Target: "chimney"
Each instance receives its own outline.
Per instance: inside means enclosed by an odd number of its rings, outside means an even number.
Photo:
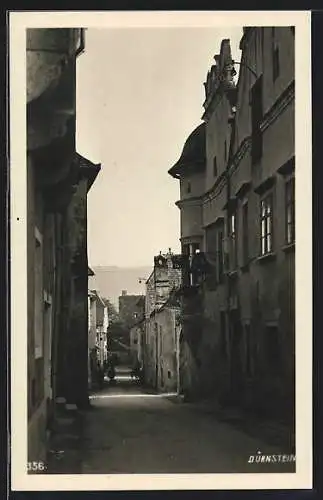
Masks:
[[[126,296],[127,294],[127,290],[122,290],[122,296]]]

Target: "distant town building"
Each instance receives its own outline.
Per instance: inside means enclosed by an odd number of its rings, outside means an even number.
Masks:
[[[108,313],[108,308],[106,303],[97,290],[90,290],[88,293],[89,322],[88,335],[88,378],[89,388],[93,387],[93,382],[96,381],[95,376],[99,365],[102,370],[107,359],[108,347],[108,338],[107,340],[109,322]]]
[[[170,251],[166,254],[161,254],[154,257],[154,269],[146,284],[145,328],[143,354],[146,383],[160,391],[167,391],[171,390],[176,391],[178,386],[178,356],[179,330],[176,323],[179,312],[179,303],[175,295],[181,284],[182,271],[178,264],[178,256],[173,254]]]
[[[119,296],[119,317],[120,321],[124,324],[126,328],[130,329],[133,325],[139,321],[143,314],[144,302],[144,296],[140,295],[129,295],[126,290],[123,290],[121,296]]]

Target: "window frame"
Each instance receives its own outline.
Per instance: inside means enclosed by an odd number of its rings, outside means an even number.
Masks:
[[[232,271],[237,269],[238,265],[237,239],[237,209],[235,209],[230,211],[229,218],[229,257],[229,269]],[[232,224],[232,219],[234,222],[234,224]]]
[[[285,180],[284,190],[285,190],[284,194],[285,198],[284,200],[285,214],[285,245],[291,245],[295,243],[295,176],[293,175]],[[288,189],[291,185],[290,198],[288,200]],[[289,222],[288,218],[289,212],[289,208],[291,211],[291,219]],[[289,229],[291,226],[291,239],[289,239]]]
[[[261,257],[272,254],[274,250],[274,194],[272,190],[265,193],[260,197],[260,218],[259,216],[260,224],[260,255]],[[268,200],[270,200],[270,209],[268,212],[268,204],[265,208],[265,212],[263,216],[263,204]],[[265,230],[263,234],[263,221],[265,224]],[[270,230],[268,230],[268,220],[270,223]],[[270,236],[270,247],[268,244],[268,239]],[[263,240],[265,240],[265,244],[263,247]]]

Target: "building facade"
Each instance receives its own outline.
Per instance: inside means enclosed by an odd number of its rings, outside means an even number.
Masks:
[[[182,273],[178,263],[178,256],[173,254],[170,251],[166,254],[160,254],[154,258],[154,269],[146,284],[145,327],[143,347],[143,352],[145,381],[147,385],[153,387],[159,391],[173,391],[177,390],[178,382],[179,351],[178,346],[179,340],[179,331],[177,324],[179,309],[178,301],[176,294],[181,284]]]
[[[26,34],[27,44],[27,198],[27,248],[28,314],[28,460],[44,460],[45,456],[53,401],[57,395],[57,373],[59,369],[57,350],[59,331],[58,322],[62,307],[61,297],[62,271],[60,249],[64,228],[64,212],[71,198],[74,175],[73,161],[75,152],[75,68],[77,55],[83,50],[83,37],[82,30],[74,29],[28,29]]]
[[[295,347],[294,268],[295,225],[294,220],[294,33],[291,27],[245,28],[241,44],[242,55],[238,83],[234,78],[236,73],[229,40],[223,40],[220,52],[206,78],[203,123],[205,130],[204,150],[190,139],[195,154],[191,154],[192,161],[180,162],[168,172],[181,180],[181,199],[178,204],[181,211],[182,241],[197,244],[197,255],[191,261],[190,270],[186,275],[190,282],[182,303],[184,338],[190,338],[189,330],[195,330],[195,349],[188,349],[189,341],[182,347],[184,382],[197,395],[206,394],[225,403],[230,402],[273,418],[293,420],[294,408],[294,351]],[[193,215],[188,208],[193,182],[189,163],[195,166],[195,175],[199,175],[199,182],[203,185],[194,203],[202,208],[202,216]],[[196,159],[198,150],[200,160],[205,157],[205,169],[200,168]],[[194,262],[197,275],[195,280],[188,276],[194,269]],[[195,234],[202,235],[197,243]],[[182,253],[188,253],[183,244]],[[188,318],[184,308],[190,311]]]
[[[128,295],[127,290],[123,290],[121,296],[119,296],[119,318],[126,328],[130,329],[133,325],[139,321],[143,315],[144,303],[144,296],[140,295]]]
[[[145,320],[143,316],[135,325],[133,325],[130,331],[130,340],[131,362],[134,367],[138,362],[143,367],[144,361],[143,347],[145,328]]]
[[[93,388],[96,380],[96,375],[98,367],[103,368],[107,359],[108,353],[108,329],[109,325],[108,310],[107,304],[96,290],[90,290],[88,293],[88,355],[87,363],[88,369],[88,384],[89,388]]]
[[[87,403],[87,296],[86,195],[100,168],[81,157],[75,152],[76,94],[76,59],[85,47],[83,29],[28,29],[26,34],[27,48],[26,58],[27,64],[27,223],[28,322],[27,327],[28,349],[28,460],[35,461],[46,460],[48,440],[56,418],[57,408],[55,404],[58,398],[66,402],[81,405]]]

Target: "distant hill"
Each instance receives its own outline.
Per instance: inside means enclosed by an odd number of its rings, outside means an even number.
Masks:
[[[129,295],[134,294],[145,294],[145,286],[144,282],[140,284],[139,282],[139,278],[147,279],[153,270],[153,266],[145,266],[141,267],[125,268],[114,266],[91,266],[91,268],[95,274],[93,277],[89,277],[89,289],[97,289],[103,297],[110,299],[113,304],[118,308],[118,298],[121,294],[122,290],[126,290]]]

